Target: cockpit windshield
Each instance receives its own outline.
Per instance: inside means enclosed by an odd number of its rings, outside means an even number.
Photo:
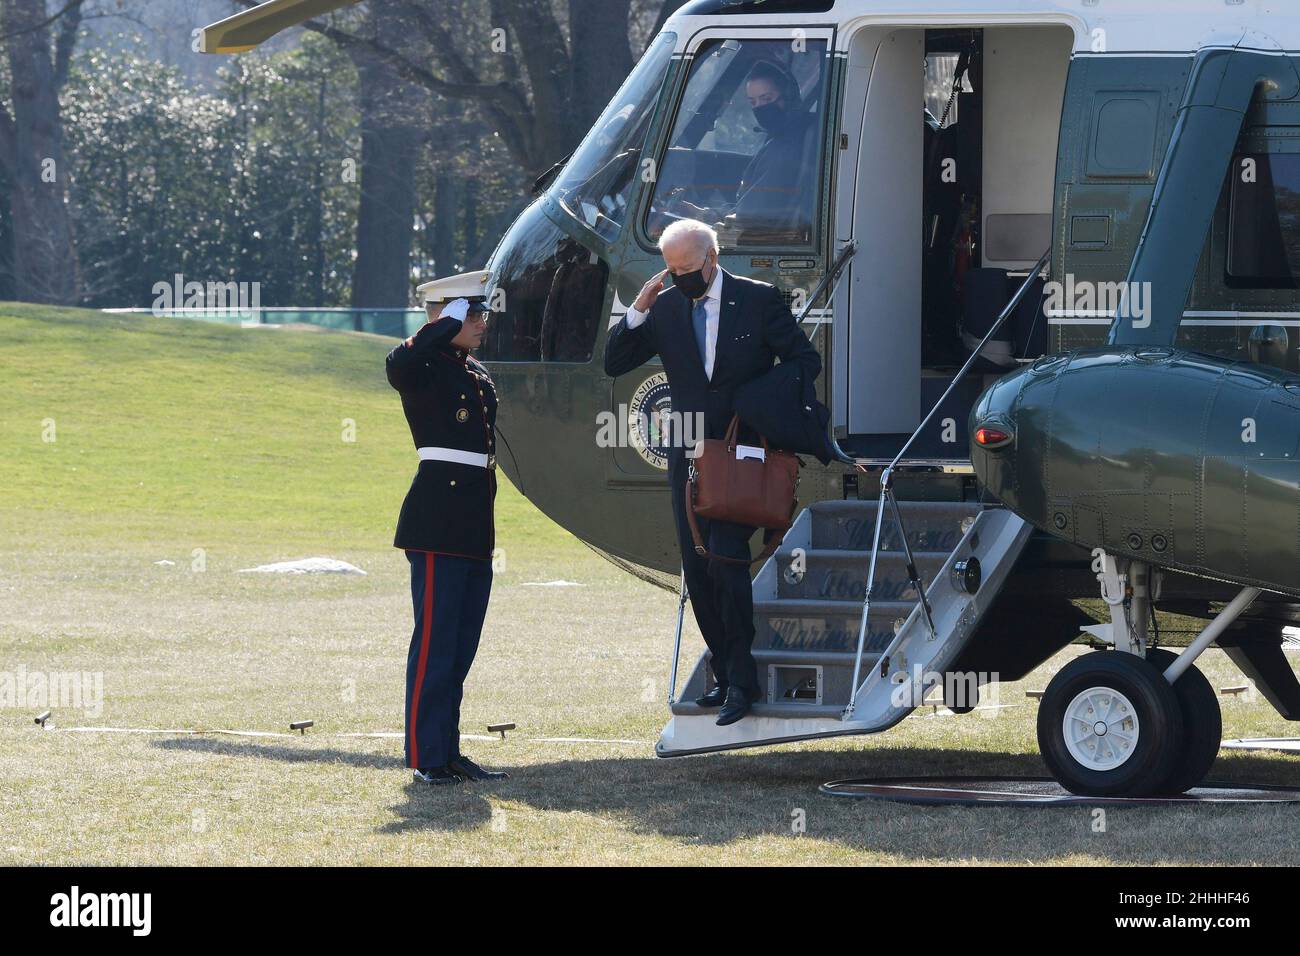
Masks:
[[[646,52],[552,186],[551,193],[569,212],[607,241],[615,240],[626,219],[631,187],[638,174],[642,148],[672,57],[676,34],[665,33],[660,35]]]
[[[654,239],[675,219],[694,218],[715,224],[724,246],[801,246],[811,244],[821,175],[821,141],[826,105],[826,42],[799,36],[777,39],[755,38],[706,41],[697,52],[658,176],[646,226],[649,236]]]

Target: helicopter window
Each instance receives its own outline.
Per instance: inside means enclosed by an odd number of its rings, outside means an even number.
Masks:
[[[625,220],[631,186],[636,179],[641,151],[671,61],[676,35],[666,32],[660,36],[642,58],[570,160],[552,188],[552,193],[570,214],[582,221],[606,241],[614,241]]]
[[[821,134],[825,109],[826,41],[786,39],[711,40],[697,51],[660,172],[646,226],[653,240],[675,219],[696,218],[715,224],[724,246],[806,246],[813,242],[814,218],[821,176]]]
[[[520,219],[504,241],[501,262],[494,266],[495,289],[501,294],[496,312],[489,321],[480,355],[485,361],[508,362],[586,362],[591,359],[604,304],[609,268],[596,254],[564,233],[541,212],[534,210]]]
[[[1238,155],[1233,167],[1228,244],[1227,272],[1230,284],[1269,288],[1295,288],[1300,277],[1300,154]]]
[[[947,129],[957,123],[960,103],[960,93],[969,93],[974,91],[964,71],[958,80],[958,73],[962,56],[956,53],[928,54],[925,61],[926,72],[925,83],[925,103],[927,123],[934,129]]]

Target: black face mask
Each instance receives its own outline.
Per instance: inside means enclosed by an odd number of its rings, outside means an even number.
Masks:
[[[691,272],[672,276],[673,285],[682,291],[686,297],[693,300],[702,297],[708,290],[709,282],[705,280],[703,268]]]
[[[787,110],[778,102],[774,102],[751,108],[755,119],[755,120],[764,131],[771,133],[776,132],[784,125]]]

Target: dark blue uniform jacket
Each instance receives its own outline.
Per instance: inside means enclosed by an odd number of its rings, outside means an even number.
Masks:
[[[387,380],[399,393],[415,447],[432,446],[495,455],[496,390],[486,367],[465,352],[450,345],[463,323],[449,316],[429,323],[389,353],[386,360]],[[401,509],[394,542],[397,548],[489,559],[495,546],[493,509],[496,490],[495,469],[444,461],[421,461]]]

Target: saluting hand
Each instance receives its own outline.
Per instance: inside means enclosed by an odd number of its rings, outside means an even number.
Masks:
[[[664,281],[669,273],[666,268],[654,276],[644,285],[632,307],[639,312],[647,312],[653,305],[664,288]]]

